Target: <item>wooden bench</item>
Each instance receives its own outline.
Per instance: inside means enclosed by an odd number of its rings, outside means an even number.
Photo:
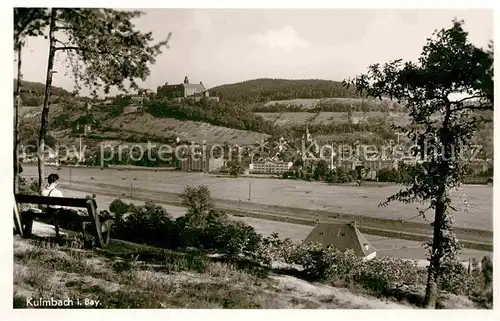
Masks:
[[[15,194],[14,215],[14,224],[16,231],[24,237],[29,237],[31,234],[33,219],[37,217],[49,217],[50,215],[44,211],[29,211],[20,213],[17,204],[57,205],[66,207],[81,208],[87,209],[87,216],[81,216],[77,215],[71,219],[78,220],[82,225],[86,222],[90,222],[92,227],[92,233],[95,239],[95,244],[97,247],[104,248],[108,245],[113,221],[111,218],[103,218],[98,215],[97,206],[95,199],[58,197],[52,197],[33,195]],[[58,232],[58,225],[56,229]]]

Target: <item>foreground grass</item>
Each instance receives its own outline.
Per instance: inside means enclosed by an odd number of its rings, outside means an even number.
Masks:
[[[124,242],[115,243],[106,251],[95,250],[91,251],[82,249],[80,243],[70,240],[64,245],[59,245],[52,242],[25,240],[16,236],[14,242],[14,308],[32,308],[32,303],[40,298],[62,300],[70,298],[75,302],[80,301],[80,305],[73,304],[73,308],[274,308],[407,308],[411,306],[355,294],[345,289],[340,289],[324,285],[314,284],[288,276],[274,274],[242,264],[215,261],[195,253],[185,253],[160,251],[147,247]],[[89,304],[85,305],[85,298]]]

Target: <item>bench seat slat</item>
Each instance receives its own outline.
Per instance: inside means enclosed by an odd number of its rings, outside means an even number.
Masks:
[[[87,203],[90,199],[78,198],[56,197],[34,195],[30,195],[16,194],[15,197],[17,203],[31,204],[52,205],[66,206],[68,207],[87,208]],[[92,199],[91,201],[94,202],[95,207],[97,207],[96,201]]]

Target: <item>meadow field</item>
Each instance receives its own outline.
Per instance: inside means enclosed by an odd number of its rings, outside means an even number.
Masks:
[[[175,193],[181,193],[185,187],[203,184],[209,187],[213,198],[235,201],[242,201],[260,204],[291,207],[314,210],[321,210],[338,213],[369,216],[380,218],[405,220],[422,223],[430,223],[418,215],[418,208],[424,209],[424,205],[416,204],[406,204],[395,202],[384,208],[377,205],[388,197],[403,187],[397,185],[371,186],[361,186],[329,185],[325,183],[261,178],[240,178],[216,177],[212,175],[200,173],[148,171],[136,170],[131,171],[91,168],[72,168],[70,173],[70,168],[62,168],[58,170],[46,168],[47,175],[52,171],[57,172],[61,178],[60,184],[70,185],[70,176],[73,183],[98,184],[112,185],[126,194],[135,188],[140,188]],[[455,226],[459,227],[493,231],[493,188],[489,186],[479,186],[467,185],[452,193],[453,205],[457,210],[455,214]],[[37,168],[33,165],[26,165],[23,173],[24,177],[37,177]],[[465,194],[469,208],[464,205],[463,198]]]
[[[262,117],[266,120],[273,122],[273,124],[281,126],[295,126],[308,124],[313,125],[347,124],[349,120],[348,112],[321,112],[317,113],[307,112],[258,112],[256,114]],[[407,124],[411,121],[408,114],[396,112],[387,113],[375,112],[352,112],[353,123],[366,122],[371,118],[382,118],[386,119],[391,123],[399,126]]]

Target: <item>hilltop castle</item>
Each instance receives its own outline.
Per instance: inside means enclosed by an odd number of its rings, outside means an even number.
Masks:
[[[204,97],[209,98],[209,93],[202,81],[198,84],[190,84],[188,76],[185,76],[183,83],[180,84],[170,85],[166,82],[165,85],[158,87],[157,92],[158,95],[170,98],[176,98],[199,97]]]

